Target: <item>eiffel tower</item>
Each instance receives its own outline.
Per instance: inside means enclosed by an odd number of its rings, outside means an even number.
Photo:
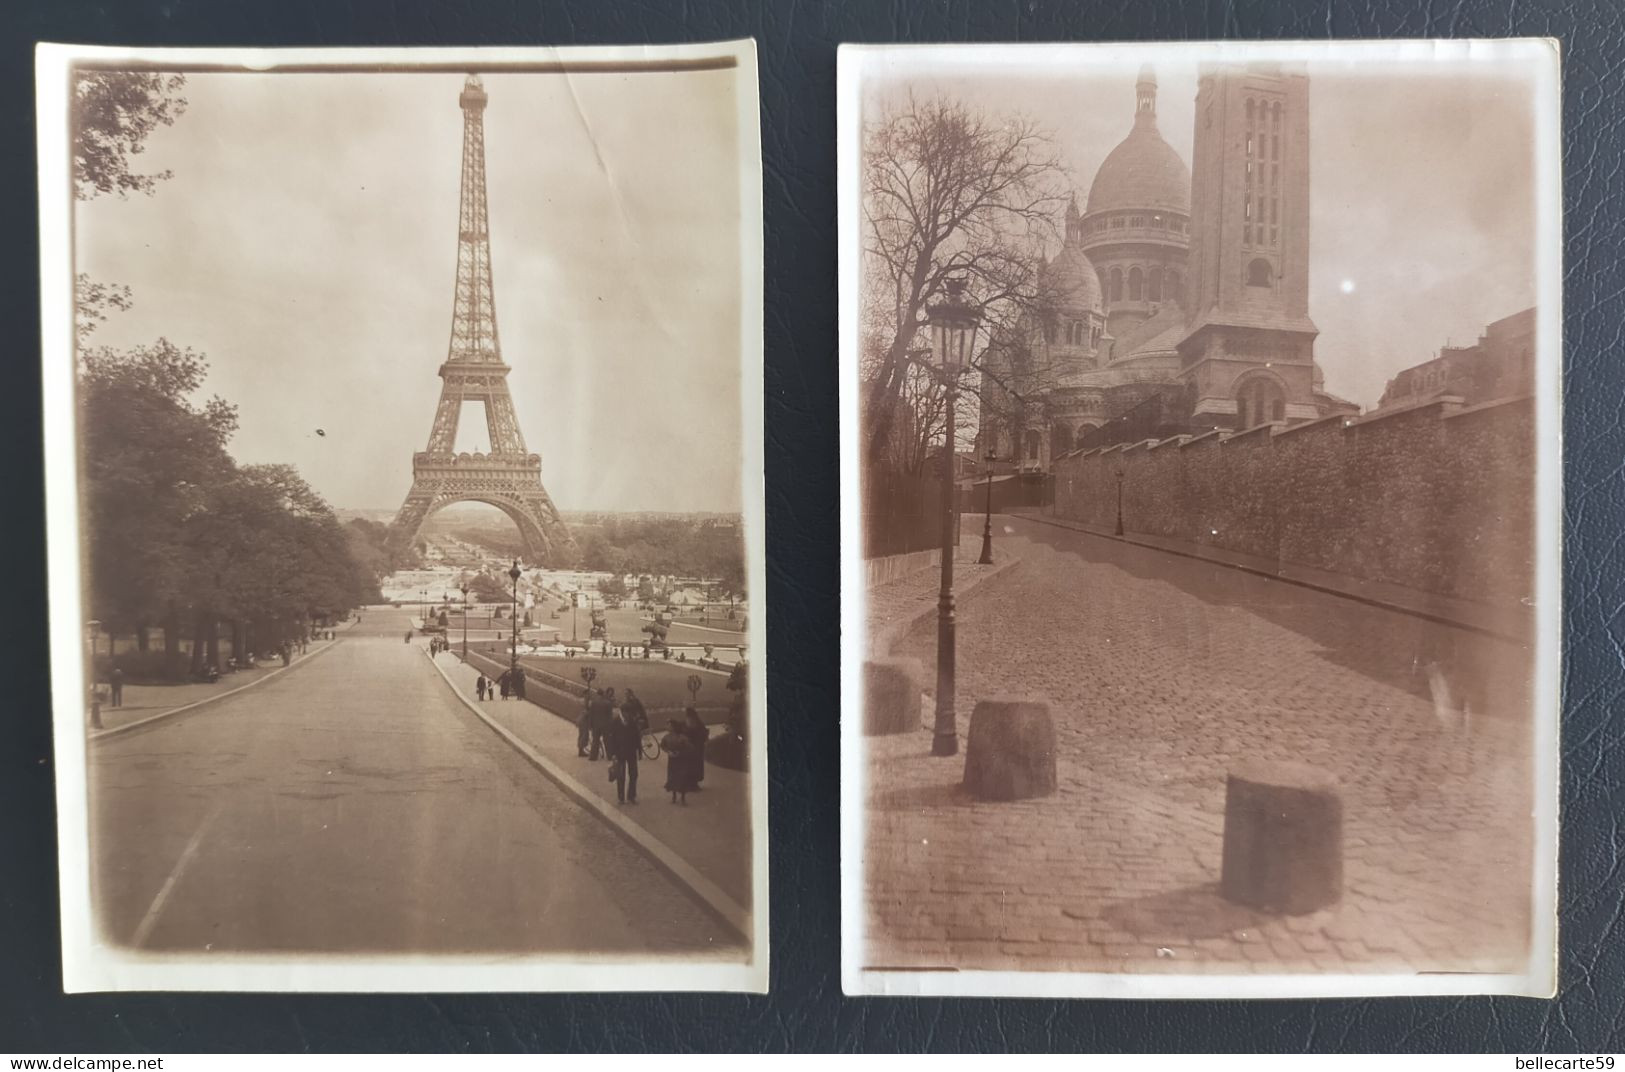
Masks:
[[[470,73],[458,100],[464,115],[457,266],[452,327],[448,356],[438,371],[443,384],[426,450],[413,455],[413,484],[392,525],[392,539],[402,546],[411,545],[428,516],[452,503],[473,501],[496,506],[517,524],[531,564],[555,564],[575,546],[541,480],[541,457],[527,451],[507,383],[510,368],[502,360],[494,305],[485,175],[483,114],[488,98],[479,76]],[[483,403],[490,443],[489,453],[454,453],[454,446],[463,402]]]

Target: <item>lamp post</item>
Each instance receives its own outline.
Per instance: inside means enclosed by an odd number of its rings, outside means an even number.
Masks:
[[[468,647],[468,629],[469,607],[468,597],[469,588],[465,578],[460,587],[463,599],[462,624],[463,628],[462,647],[462,660],[467,663]]]
[[[516,558],[508,574],[512,582],[512,608],[510,624],[512,637],[511,638],[512,648],[511,665],[517,666],[517,645],[518,635],[517,602],[517,586],[521,571]]]
[[[1116,470],[1117,490],[1117,506],[1115,530],[1115,535],[1120,537],[1124,535],[1122,502],[1124,470],[1120,467]]]
[[[927,322],[933,336],[932,357],[942,373],[945,387],[945,432],[942,459],[942,527],[941,582],[938,607],[937,681],[932,755],[940,756],[957,755],[955,692],[956,625],[953,569],[955,526],[955,422],[959,377],[968,363],[981,313],[979,308],[965,299],[966,282],[962,277],[946,281],[946,299],[927,308]]]
[[[92,729],[103,729],[101,717],[95,661],[97,652],[99,633],[101,624],[99,620],[91,620],[86,623],[86,635],[90,653],[89,669],[90,685],[90,716]]]
[[[993,563],[992,549],[991,514],[991,485],[993,473],[993,464],[996,459],[996,453],[990,448],[984,457],[987,464],[986,518],[984,528],[982,548],[978,563],[984,565]]]

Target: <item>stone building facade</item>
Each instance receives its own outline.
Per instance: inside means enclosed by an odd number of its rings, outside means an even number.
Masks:
[[[1475,345],[1467,347],[1442,347],[1434,359],[1406,369],[1388,381],[1378,407],[1378,412],[1429,402],[1444,396],[1460,397],[1470,405],[1533,393],[1536,309],[1530,308],[1488,324]]]
[[[1061,250],[1039,265],[1039,305],[1014,336],[993,347],[987,359],[976,453],[992,449],[1010,470],[1031,474],[1050,473],[1055,460],[1078,448],[1145,435],[1241,428],[1359,412],[1358,407],[1326,393],[1312,353],[1316,329],[1308,317],[1308,81],[1305,75],[1254,65],[1204,73],[1198,91],[1193,174],[1158,129],[1156,75],[1147,67],[1137,77],[1131,131],[1100,165],[1081,209],[1075,199],[1067,206]]]

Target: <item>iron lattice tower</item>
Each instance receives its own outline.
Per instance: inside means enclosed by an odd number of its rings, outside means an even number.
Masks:
[[[507,382],[510,367],[502,359],[494,299],[485,172],[483,116],[488,98],[478,75],[468,75],[458,101],[464,116],[456,280],[449,352],[439,371],[443,384],[426,450],[413,455],[413,485],[393,524],[393,537],[405,545],[414,541],[425,520],[436,511],[455,502],[478,501],[501,508],[517,525],[532,563],[553,563],[574,544],[541,480],[541,456],[527,451]],[[463,402],[481,402],[486,415],[490,453],[455,453],[455,443]]]

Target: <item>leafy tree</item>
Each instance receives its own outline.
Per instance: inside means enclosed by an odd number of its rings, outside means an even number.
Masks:
[[[120,353],[101,347],[81,354],[78,395],[91,601],[96,616],[116,630],[140,629],[159,620],[170,620],[185,603],[192,567],[184,534],[185,525],[208,508],[208,489],[231,475],[234,466],[225,446],[236,427],[235,409],[217,397],[197,407],[188,398],[201,387],[207,366],[202,356],[161,339],[154,345]]]
[[[84,201],[110,192],[126,198],[130,192],[151,194],[159,181],[172,177],[170,170],[141,175],[131,170],[131,157],[143,153],[148,136],[161,125],[170,126],[184,111],[188,102],[178,94],[185,85],[184,75],[82,68],[74,71],[72,116],[73,174],[75,197]]]
[[[613,574],[600,580],[597,586],[600,593],[607,599],[619,600],[626,598],[628,591],[624,580],[620,574]]]

